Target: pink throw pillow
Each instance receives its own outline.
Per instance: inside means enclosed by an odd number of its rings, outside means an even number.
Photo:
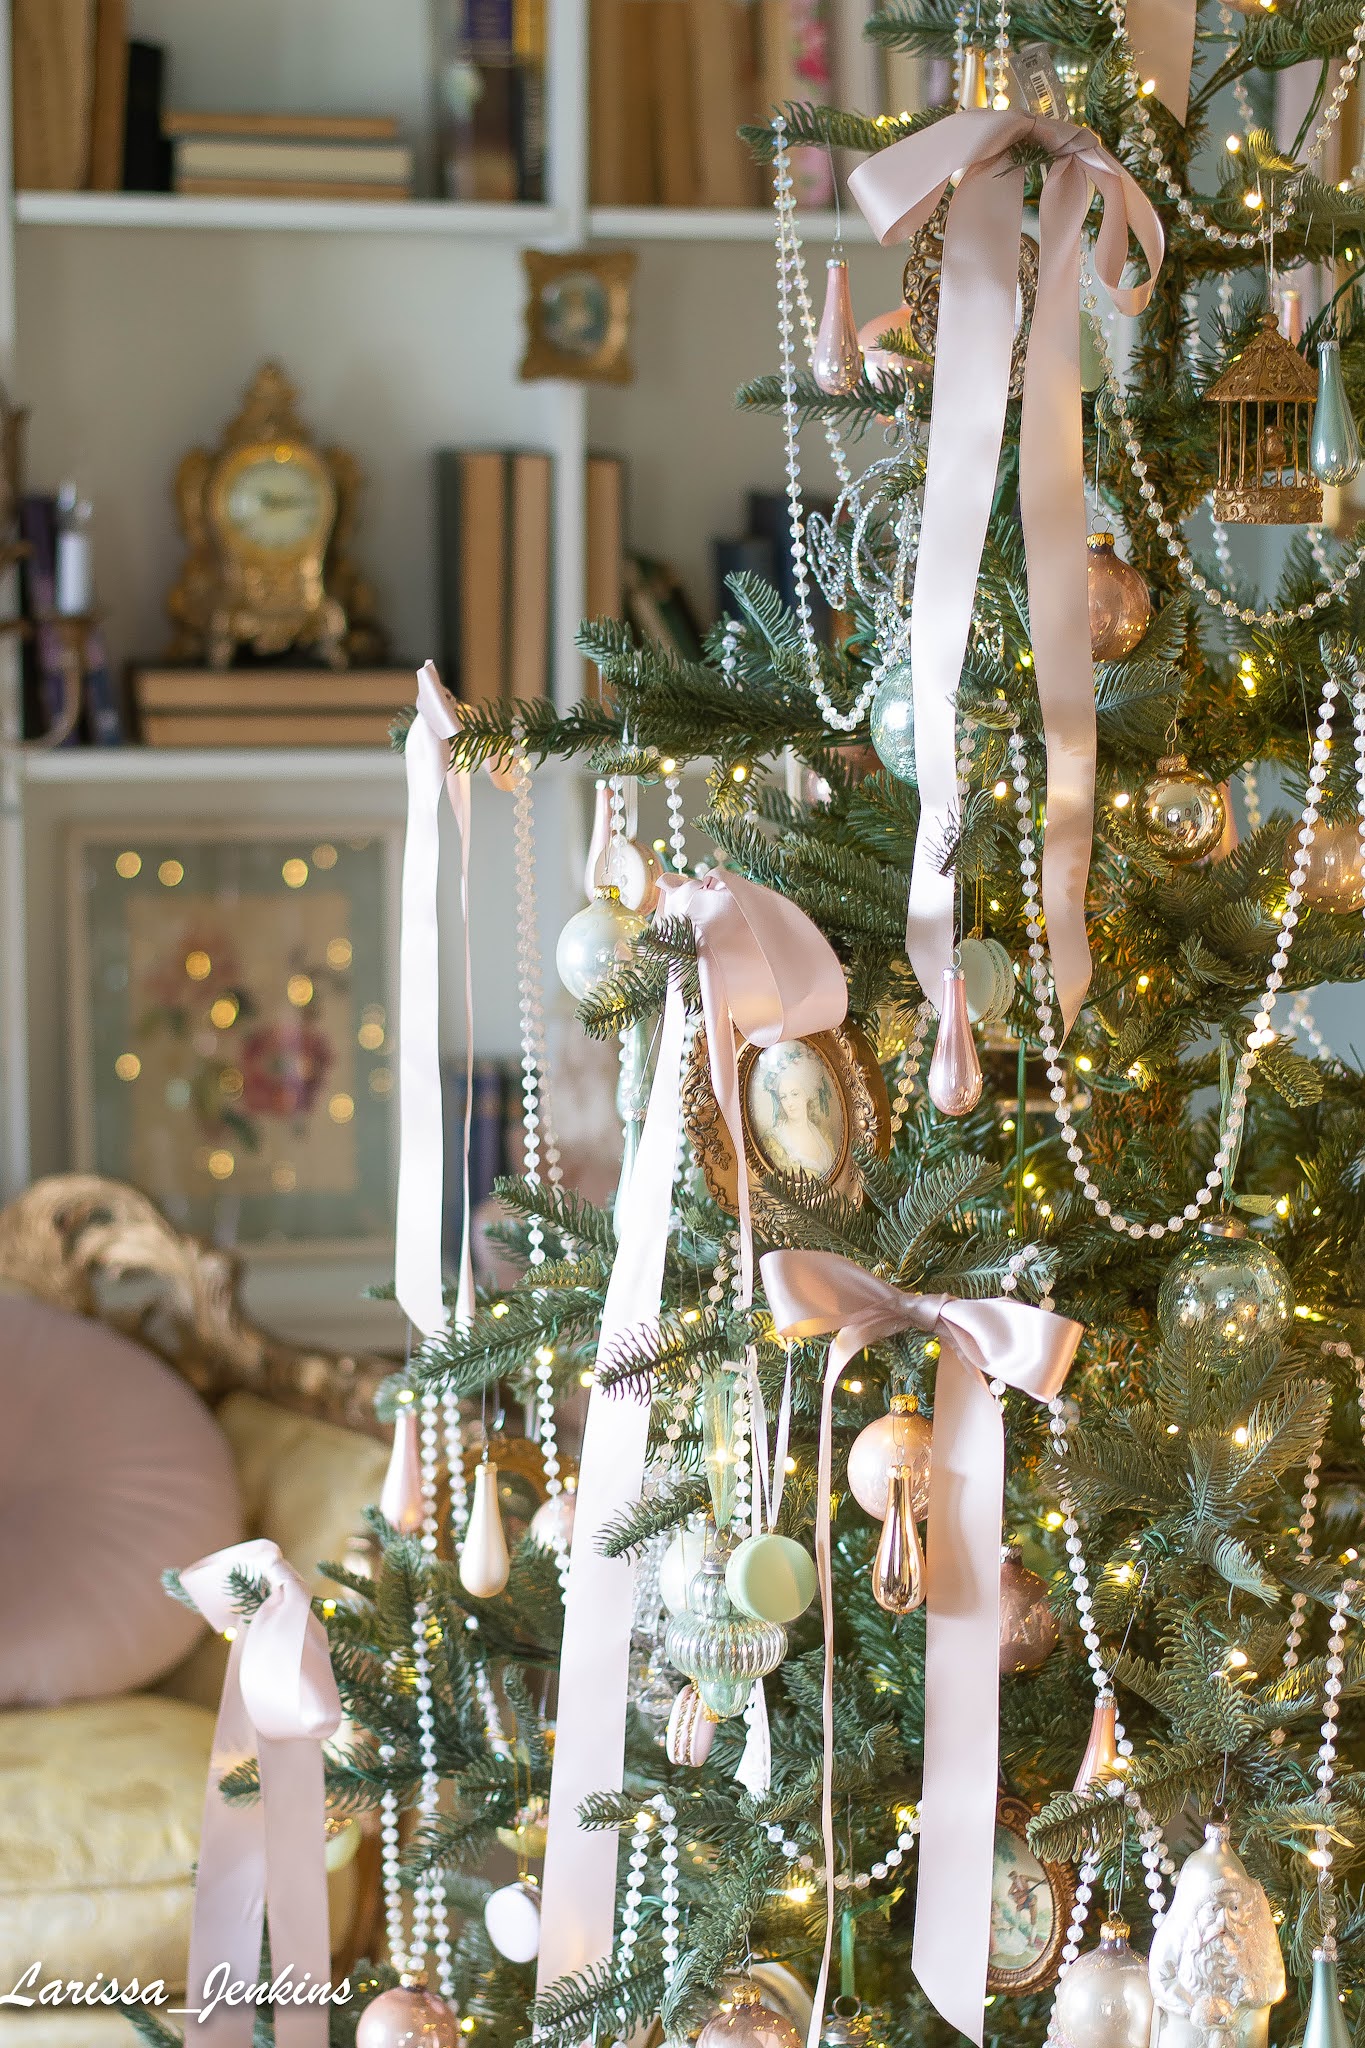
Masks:
[[[49,1705],[130,1691],[154,1682],[185,1656],[204,1627],[199,1618],[164,1593],[159,1576],[239,1539],[242,1518],[228,1441],[203,1402],[171,1369],[139,1345],[92,1320],[23,1297],[0,1298],[0,1706]]]

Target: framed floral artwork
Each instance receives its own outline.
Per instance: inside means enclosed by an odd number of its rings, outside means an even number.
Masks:
[[[251,1250],[377,1249],[391,1239],[396,1091],[394,977],[399,838],[392,828],[239,832],[158,824],[74,832],[69,867],[72,1091],[76,1164],[139,1186],[181,1227]]]

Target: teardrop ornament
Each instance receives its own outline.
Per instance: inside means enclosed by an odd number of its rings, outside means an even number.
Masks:
[[[964,972],[958,966],[945,969],[938,1029],[926,1089],[935,1107],[948,1116],[966,1115],[978,1102],[982,1093],[983,1077],[968,1011]]]
[[[422,1529],[425,1510],[422,1492],[416,1403],[405,1400],[397,1407],[392,1448],[379,1500],[380,1511],[393,1528],[403,1535],[414,1535]]]
[[[1313,1950],[1313,1976],[1310,2003],[1305,2023],[1302,2048],[1351,2048],[1352,2032],[1341,2006],[1335,1959],[1335,1944]]]
[[[906,1463],[890,1470],[886,1513],[872,1569],[872,1589],[879,1607],[893,1614],[907,1614],[919,1606],[924,1598],[924,1562],[914,1518],[914,1467]]]
[[[1361,469],[1362,455],[1360,440],[1345,388],[1338,339],[1334,335],[1318,343],[1318,393],[1313,418],[1310,445],[1310,461],[1314,476],[1324,483],[1337,486],[1351,481]]]
[[[510,1563],[498,1494],[498,1468],[493,1462],[484,1462],[475,1467],[473,1497],[464,1539],[459,1552],[459,1580],[465,1590],[477,1598],[488,1599],[502,1592],[508,1582]]]
[[[841,256],[828,258],[825,299],[812,360],[812,372],[816,385],[828,395],[842,395],[855,390],[862,376],[862,356],[852,302],[847,263]]]
[[[1118,1759],[1116,1740],[1116,1700],[1113,1692],[1105,1691],[1097,1696],[1090,1733],[1073,1788],[1078,1793],[1114,1774]]]
[[[986,79],[986,52],[983,47],[969,44],[962,51],[960,76],[958,86],[958,108],[963,111],[987,108],[989,101]]]

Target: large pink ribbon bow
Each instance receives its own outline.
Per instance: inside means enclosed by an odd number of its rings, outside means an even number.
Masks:
[[[268,1918],[272,1972],[277,1975],[289,1966],[293,1986],[328,1983],[330,1966],[322,1743],[338,1728],[342,1713],[323,1627],[312,1612],[308,1588],[274,1543],[260,1538],[222,1549],[180,1572],[181,1585],[213,1629],[234,1632],[214,1736],[201,1836],[187,1979],[187,2007],[195,2012],[226,1982],[254,1986],[259,1979],[263,1921]],[[274,2010],[279,2048],[327,2048],[327,2006],[281,2003]],[[254,2006],[222,2003],[190,2031],[206,2048],[251,2048]],[[227,1804],[218,1789],[225,1775],[254,1756],[260,1769],[260,1800],[247,1804]],[[229,1577],[235,1570],[265,1580],[269,1594],[248,1620],[241,1617]]]
[[[833,1333],[823,1391],[818,1455],[816,1553],[824,1621],[824,1743],[822,1824],[826,1873],[836,1867],[832,1800],[833,1632],[831,1577],[832,1403],[838,1376],[861,1349],[912,1328],[937,1335],[942,1345],[936,1380],[926,1562],[925,1727],[913,1968],[939,2014],[979,2045],[983,2035],[998,1765],[999,1563],[1004,1472],[1004,1422],[987,1378],[998,1379],[1044,1403],[1063,1386],[1083,1330],[1079,1323],[1006,1297],[975,1301],[903,1291],[837,1254],[789,1250],[769,1253],[760,1261],[763,1283],[779,1335],[797,1341]],[[817,2042],[832,1946],[834,1895],[827,1878],[826,1940],[810,2041]]]
[[[593,1385],[586,1419],[565,1608],[555,1746],[543,1880],[538,1986],[542,1991],[558,1977],[607,1961],[612,1951],[618,1842],[616,1831],[581,1829],[577,1811],[591,1792],[621,1790],[635,1566],[628,1558],[605,1558],[598,1547],[603,1530],[638,1499],[645,1472],[651,1391],[624,1387],[612,1396]],[[667,875],[661,883],[660,915],[686,918],[692,923],[713,1086],[740,1165],[744,1216],[747,1198],[734,1031],[764,1047],[836,1026],[846,1014],[847,994],[842,968],[829,943],[800,909],[775,892],[725,870],[694,878]],[[597,1356],[605,1364],[625,1335],[658,1323],[678,1141],[686,1018],[680,970],[670,977],[647,1115],[623,1208],[623,1224],[604,1306]]]
[[[458,709],[429,660],[417,674],[417,712],[404,742],[407,810],[400,907],[399,1015],[399,1159],[396,1209],[395,1292],[408,1321],[426,1338],[444,1333],[447,1321],[443,1297],[441,1242],[444,1166],[444,1140],[439,1045],[438,891],[440,798],[444,787],[459,831],[464,958],[465,1097],[463,1139],[463,1223],[456,1309],[457,1326],[466,1328],[474,1312],[470,1167],[473,1096],[473,1031],[469,912],[471,798],[469,773],[449,768],[449,745],[458,728]]]
[[[1039,276],[1024,374],[1019,470],[1034,665],[1047,752],[1047,804],[1041,888],[1054,978],[1065,1031],[1078,1013],[1092,972],[1084,911],[1093,826],[1096,733],[1088,603],[1079,345],[1081,239],[1094,190],[1103,200],[1093,259],[1095,272],[1120,310],[1137,313],[1146,304],[1165,249],[1160,220],[1139,186],[1087,128],[1021,113],[973,111],[955,113],[863,162],[850,176],[850,188],[882,244],[902,239],[925,222],[955,179],[943,246],[931,424],[911,627],[915,748],[921,815],[910,888],[906,949],[925,993],[937,1002],[953,954],[956,882],[939,864],[954,831],[956,695],[967,650],[977,578],[995,487],[1010,375],[1026,173],[1015,154],[1023,145],[1046,150],[1050,157],[1039,205]],[[1131,228],[1145,254],[1152,277],[1140,286],[1122,286]]]

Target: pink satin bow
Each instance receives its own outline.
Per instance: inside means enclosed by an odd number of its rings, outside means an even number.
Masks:
[[[200,1845],[187,1978],[187,2006],[197,2010],[210,1974],[225,1967],[228,1981],[251,1986],[259,1979],[263,1920],[268,1916],[272,1969],[277,1973],[290,1964],[294,1985],[326,1984],[330,1968],[322,1744],[339,1726],[342,1712],[324,1630],[312,1612],[308,1588],[274,1543],[260,1538],[218,1551],[181,1572],[181,1585],[212,1628],[220,1633],[235,1630],[213,1742]],[[279,2048],[327,2048],[327,2007],[280,2005],[274,2011]],[[251,2048],[254,2007],[218,2005],[192,2033],[207,2048]],[[248,1805],[227,1804],[218,1790],[224,1776],[254,1756],[259,1760],[260,1799]],[[266,1580],[269,1595],[248,1621],[241,1618],[229,1580],[233,1570]]]
[[[921,1985],[941,2015],[979,2045],[983,2034],[998,1764],[999,1556],[1004,1473],[1004,1425],[987,1374],[1043,1402],[1061,1390],[1083,1331],[1080,1323],[1004,1297],[980,1302],[903,1291],[838,1255],[791,1250],[769,1253],[760,1261],[763,1283],[779,1334],[792,1341],[832,1334],[822,1400],[818,1457],[816,1551],[824,1624],[824,1742],[822,1819],[826,1873],[835,1868],[832,1792],[833,1700],[833,1619],[831,1586],[832,1401],[836,1382],[849,1361],[863,1349],[909,1328],[937,1334],[942,1345],[935,1389],[926,1564],[925,1734],[913,1966]],[[810,2048],[818,2042],[833,1939],[834,1893],[826,1876],[826,1941],[815,1999]]]
[[[602,1531],[639,1498],[645,1464],[652,1393],[627,1387],[609,1395],[594,1384],[586,1417],[565,1609],[555,1747],[543,1881],[538,1987],[541,1992],[558,1977],[608,1960],[613,1942],[618,1837],[613,1829],[581,1829],[577,1809],[592,1792],[621,1790],[635,1564],[600,1555]],[[836,1026],[846,1014],[847,989],[837,956],[809,917],[779,894],[725,870],[694,879],[669,875],[662,880],[660,914],[687,917],[693,926],[712,1081],[741,1169],[741,1235],[746,1230],[747,1200],[734,1031],[763,1046]],[[604,1363],[625,1335],[658,1322],[678,1140],[686,1018],[680,971],[671,973],[647,1115],[624,1206],[624,1221],[604,1306],[597,1356]]]
[[[1095,718],[1089,625],[1079,350],[1079,287],[1082,234],[1094,189],[1103,202],[1092,264],[1115,304],[1128,313],[1145,307],[1165,249],[1160,221],[1138,184],[1086,128],[1014,112],[970,111],[954,114],[864,161],[850,176],[849,187],[883,245],[922,226],[956,178],[944,239],[928,457],[911,626],[916,769],[922,809],[910,889],[906,947],[925,994],[936,1003],[954,947],[955,877],[940,871],[941,848],[953,838],[956,696],[968,645],[976,583],[995,486],[1010,374],[1026,172],[1014,157],[1022,144],[1051,154],[1039,205],[1039,278],[1026,359],[1019,464],[1034,666],[1047,750],[1047,803],[1041,892],[1059,1008],[1069,1031],[1092,972],[1084,912],[1095,802]],[[1122,287],[1130,227],[1146,255],[1152,278],[1140,286]]]
[[[448,768],[449,743],[458,729],[458,709],[429,660],[417,674],[417,715],[409,729],[404,748],[408,806],[401,889],[399,1019],[399,1159],[396,1210],[395,1287],[398,1301],[413,1326],[427,1338],[443,1333],[447,1320],[442,1291],[441,1226],[443,1204],[444,1144],[439,1051],[438,894],[440,796],[445,788],[459,831],[464,949],[465,1097],[463,1143],[463,1226],[456,1308],[456,1323],[465,1328],[474,1316],[474,1290],[471,1253],[470,1158],[473,1094],[473,1031],[469,912],[471,801],[469,773]]]
[[[1187,120],[1197,13],[1197,0],[1127,0],[1125,15],[1127,37],[1139,88],[1148,85],[1182,126]]]

